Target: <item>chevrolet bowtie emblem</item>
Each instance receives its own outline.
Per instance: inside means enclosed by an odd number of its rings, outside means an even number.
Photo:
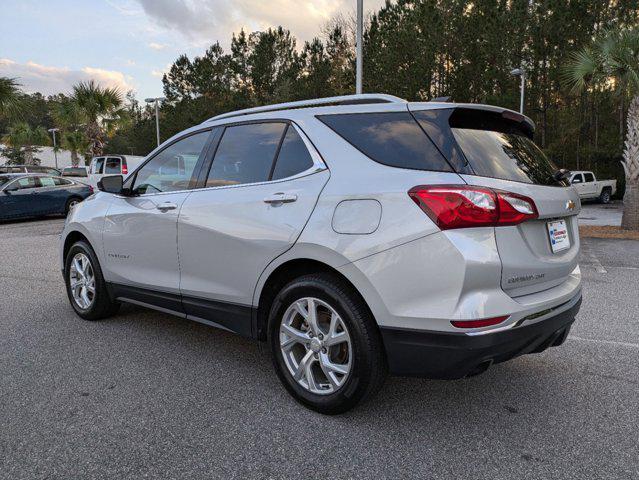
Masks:
[[[575,208],[575,203],[571,200],[569,200],[566,204],[566,209],[570,211],[573,211]]]

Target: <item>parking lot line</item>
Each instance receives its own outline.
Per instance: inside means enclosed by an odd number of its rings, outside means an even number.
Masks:
[[[588,259],[591,266],[593,266],[598,273],[602,274],[606,274],[607,270],[603,266],[597,257],[593,252],[588,244],[582,243],[581,247],[582,255]]]
[[[594,339],[590,339],[577,336],[569,335],[569,339],[588,342],[593,343],[600,344],[604,344],[628,347],[631,348],[639,348],[639,344],[635,343],[606,340]]]

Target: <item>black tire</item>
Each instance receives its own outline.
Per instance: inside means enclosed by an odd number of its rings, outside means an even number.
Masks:
[[[601,193],[599,199],[600,203],[604,204],[608,204],[610,202],[611,198],[611,189],[609,188],[604,188]]]
[[[70,212],[71,208],[76,204],[82,201],[82,198],[78,197],[72,197],[67,200],[67,201],[65,205],[64,215],[67,216]]]
[[[296,400],[305,406],[320,413],[332,415],[345,412],[376,394],[383,384],[387,373],[387,365],[381,336],[375,321],[362,299],[353,288],[337,276],[325,273],[319,273],[302,276],[292,281],[282,288],[274,300],[269,315],[269,342],[275,369],[283,385]],[[352,345],[352,363],[350,372],[339,389],[332,394],[316,394],[301,386],[293,377],[286,366],[280,346],[279,330],[286,310],[296,301],[305,297],[313,297],[327,303],[337,312],[348,329]]]
[[[70,302],[77,315],[85,320],[92,321],[103,319],[112,316],[117,313],[120,306],[119,302],[112,300],[108,292],[97,257],[89,244],[84,241],[77,241],[69,250],[65,259],[65,266],[64,275],[67,293]],[[89,259],[95,281],[95,294],[91,304],[88,308],[83,308],[75,301],[71,288],[70,279],[71,273],[71,262],[78,253],[82,253]]]

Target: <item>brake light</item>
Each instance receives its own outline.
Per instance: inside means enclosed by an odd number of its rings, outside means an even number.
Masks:
[[[448,229],[466,228],[486,226],[499,226],[516,225],[539,216],[533,200],[526,196],[494,189],[464,185],[426,185],[412,188],[408,193],[415,203],[443,230]]]
[[[122,165],[121,170],[123,175],[127,175],[128,173],[128,167],[125,159],[122,159]]]
[[[92,195],[94,193],[94,189],[93,186],[89,185],[88,188],[89,186],[89,190]]]
[[[497,325],[509,318],[509,316],[501,316],[497,317],[483,319],[471,320],[456,320],[450,321],[452,325],[457,328],[479,328]]]

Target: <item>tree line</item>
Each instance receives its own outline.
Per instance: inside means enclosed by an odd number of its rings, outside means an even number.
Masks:
[[[519,0],[400,0],[388,3],[368,18],[364,41],[364,91],[393,94],[413,101],[446,96],[457,102],[481,102],[519,109],[519,81],[509,73],[515,66],[527,70],[525,111],[537,124],[536,141],[561,167],[594,169],[598,174],[624,177],[618,162],[622,157],[626,115],[632,94],[605,83],[577,92],[567,85],[562,74],[573,53],[585,47],[598,35],[609,30],[638,25],[639,9],[636,0]],[[234,34],[226,52],[217,41],[198,57],[179,56],[162,79],[166,101],[160,107],[161,140],[219,113],[263,104],[354,93],[355,46],[352,19],[339,16],[327,23],[320,38],[300,44],[284,26],[254,33],[242,31]],[[65,119],[60,110],[78,104],[76,89],[70,94],[44,98],[38,94],[30,96],[34,109],[24,121],[33,128],[56,126],[67,132],[76,132],[78,151],[89,155],[100,151],[144,155],[155,147],[154,112],[130,95],[107,107],[94,99],[80,108],[80,117],[74,117],[73,107]],[[6,134],[12,124],[0,115],[0,131]]]

